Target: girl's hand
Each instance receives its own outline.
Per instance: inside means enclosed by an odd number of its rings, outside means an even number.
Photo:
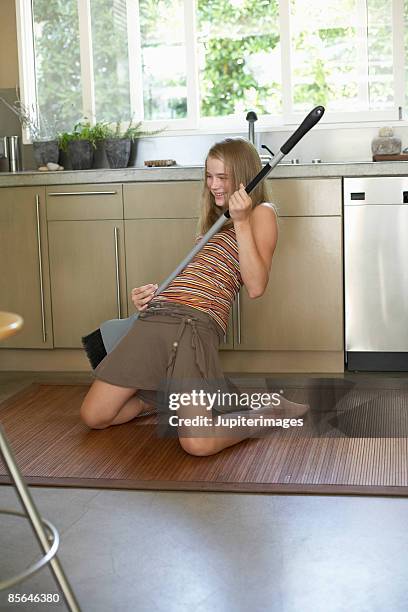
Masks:
[[[132,289],[131,294],[131,298],[133,303],[138,310],[142,311],[146,309],[148,304],[152,299],[158,286],[157,284],[150,284]]]
[[[244,184],[240,183],[240,188],[232,194],[229,200],[228,206],[231,218],[234,222],[238,222],[245,221],[249,218],[252,208],[252,201],[250,197],[245,190]]]

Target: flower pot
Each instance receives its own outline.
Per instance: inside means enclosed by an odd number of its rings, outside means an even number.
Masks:
[[[106,139],[104,143],[106,155],[110,168],[126,168],[129,160],[131,147],[131,143],[130,139],[118,139]]]
[[[129,160],[127,166],[130,167],[135,167],[136,165],[137,154],[138,146],[139,139],[132,139],[131,142],[130,155]]]
[[[93,164],[94,150],[92,143],[88,140],[72,140],[67,143],[67,150],[68,156],[72,170],[82,170],[91,169]]]
[[[57,140],[52,140],[48,141],[33,141],[33,152],[34,158],[37,168],[41,166],[45,166],[49,162],[58,164],[59,160],[59,149]]]
[[[99,139],[95,141],[94,159],[93,166],[94,169],[103,169],[110,168],[106,157],[106,153],[103,139]]]

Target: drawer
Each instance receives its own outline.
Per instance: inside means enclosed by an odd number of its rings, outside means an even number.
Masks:
[[[202,181],[170,181],[172,182],[148,183],[135,183],[123,185],[124,193],[124,215],[125,219],[160,218],[193,218],[199,216],[200,200],[202,185]]]
[[[99,184],[93,185],[87,184],[85,185],[66,185],[50,186],[46,188],[47,214],[48,221],[65,220],[92,220],[115,219],[123,219],[122,184]]]
[[[342,212],[342,178],[316,179],[289,179],[285,178],[268,180],[268,188],[271,195],[271,201],[277,205],[279,216],[341,216]]]

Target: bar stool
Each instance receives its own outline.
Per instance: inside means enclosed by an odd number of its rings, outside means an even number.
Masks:
[[[59,544],[59,535],[57,529],[48,521],[41,518],[32,498],[28,488],[17,465],[15,458],[3,428],[0,423],[0,457],[4,462],[8,473],[15,488],[21,503],[25,511],[24,513],[0,509],[0,513],[18,516],[27,518],[44,553],[43,557],[19,574],[6,580],[0,582],[0,590],[8,589],[35,573],[49,563],[57,583],[63,594],[68,609],[73,612],[80,612],[80,608],[56,554]],[[23,325],[22,317],[14,313],[0,311],[0,341],[18,332]]]

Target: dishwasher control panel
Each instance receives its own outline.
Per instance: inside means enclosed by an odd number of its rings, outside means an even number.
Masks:
[[[367,204],[374,205],[401,204],[408,204],[408,177],[364,177],[359,178],[344,178],[344,205],[363,205]]]

